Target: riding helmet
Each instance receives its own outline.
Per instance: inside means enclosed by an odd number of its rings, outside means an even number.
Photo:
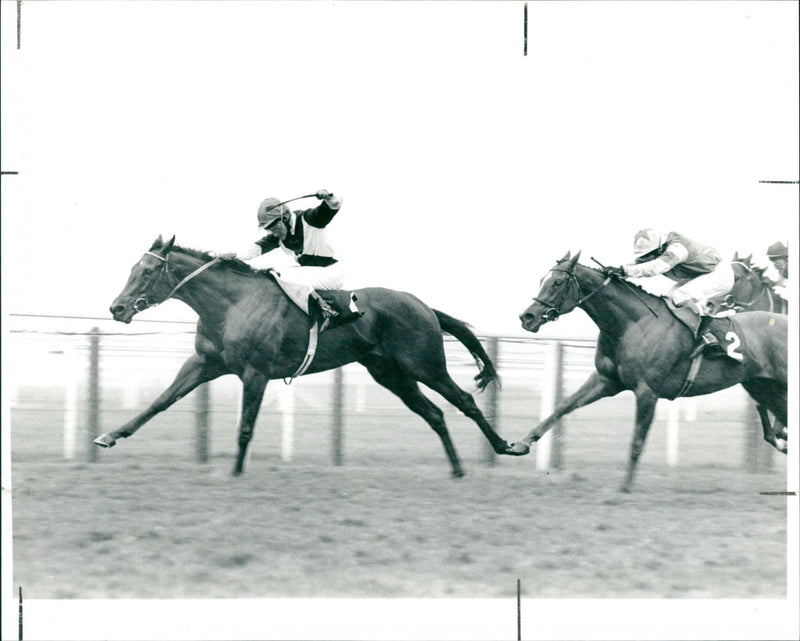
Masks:
[[[666,235],[655,229],[649,228],[645,228],[636,233],[634,240],[634,257],[638,259],[659,248],[666,242]]]
[[[278,198],[270,197],[262,201],[258,208],[257,214],[258,226],[262,228],[266,228],[277,219],[286,219],[290,214],[289,208],[282,204]]]
[[[788,259],[788,251],[787,246],[783,243],[779,241],[769,246],[767,253],[768,258],[781,258]]]

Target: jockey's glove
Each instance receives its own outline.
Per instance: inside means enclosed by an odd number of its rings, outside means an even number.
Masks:
[[[608,277],[625,277],[625,272],[624,267],[607,266],[602,269],[604,275]]]

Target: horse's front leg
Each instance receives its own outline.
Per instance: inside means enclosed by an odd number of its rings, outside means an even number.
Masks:
[[[620,383],[602,375],[598,372],[594,372],[586,382],[572,395],[558,405],[552,414],[539,424],[521,440],[513,444],[509,450],[513,453],[520,453],[524,454],[528,452],[530,444],[539,440],[546,432],[552,428],[561,417],[581,407],[596,401],[602,398],[615,395],[624,389]]]
[[[209,360],[204,356],[195,354],[184,363],[172,384],[144,411],[118,429],[109,433],[103,434],[95,439],[94,443],[102,447],[112,447],[118,438],[127,438],[137,431],[140,427],[154,416],[168,408],[201,384],[217,378],[226,372],[219,364]]]
[[[268,379],[265,375],[250,366],[246,366],[242,376],[243,392],[241,418],[239,429],[237,458],[233,473],[236,477],[243,472],[244,462],[248,446],[253,434],[255,423],[261,404]]]
[[[624,492],[630,492],[637,464],[645,443],[648,432],[653,420],[658,397],[646,384],[640,383],[635,390],[636,400],[636,422],[633,439],[631,445],[629,463],[626,477],[620,490]]]

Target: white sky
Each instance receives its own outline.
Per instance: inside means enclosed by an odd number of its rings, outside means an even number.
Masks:
[[[104,316],[135,262],[158,234],[177,235],[177,243],[212,250],[239,246],[254,237],[256,205],[269,194],[287,199],[325,187],[344,196],[346,205],[331,227],[348,267],[347,287],[379,285],[406,290],[488,332],[520,332],[517,316],[537,290],[540,277],[570,248],[612,264],[628,258],[634,232],[645,226],[672,228],[716,245],[725,253],[763,251],[773,240],[797,237],[798,188],[758,180],[798,180],[797,2],[529,3],[528,57],[523,56],[523,3],[483,3],[79,2],[23,3],[21,50],[16,51],[15,2],[3,1],[3,169],[21,173],[3,178],[3,292],[6,311]],[[146,318],[193,318],[192,310],[173,300]],[[579,312],[553,327],[560,331],[587,318]]]
[[[537,291],[540,277],[569,249],[611,264],[627,260],[635,231],[644,226],[670,228],[718,246],[724,254],[761,252],[774,240],[798,238],[798,185],[759,184],[759,180],[798,180],[798,4],[794,2],[529,2],[528,55],[523,57],[523,2],[23,2],[21,49],[16,50],[16,2],[2,0],[2,170],[20,172],[2,179],[2,288],[4,312],[106,316],[130,269],[158,234],[177,235],[177,243],[212,250],[234,248],[254,238],[256,205],[267,195],[288,199],[325,187],[344,196],[345,205],[331,227],[348,267],[347,287],[378,285],[411,291],[430,304],[470,322],[479,332],[521,333],[517,316]],[[595,331],[581,311],[541,330],[542,336]],[[173,300],[142,317],[190,319],[194,312]]]

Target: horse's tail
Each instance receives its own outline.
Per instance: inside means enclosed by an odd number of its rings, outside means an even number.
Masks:
[[[499,387],[500,378],[490,358],[479,340],[466,323],[438,310],[434,309],[435,314],[440,324],[442,331],[452,335],[468,349],[473,357],[480,371],[474,378],[479,390],[484,390],[493,380]]]

